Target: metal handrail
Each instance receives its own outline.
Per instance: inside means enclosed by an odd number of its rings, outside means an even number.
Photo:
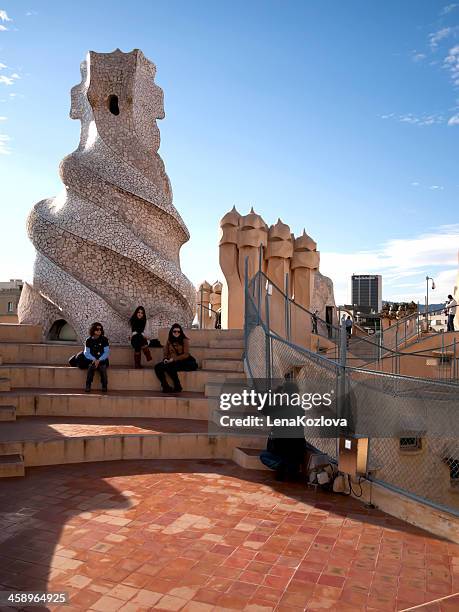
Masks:
[[[384,334],[377,333],[373,336],[367,337],[360,336],[351,338],[346,351],[346,361],[366,360],[367,365],[373,362],[378,362],[384,357],[392,356],[396,363],[395,369],[399,371],[400,367],[400,357],[407,356],[425,357],[436,348],[417,352],[405,352],[396,349],[404,341],[396,342],[395,348],[391,348],[383,344]],[[315,316],[323,325],[336,331],[336,338],[319,334],[331,341],[339,351],[335,360],[323,355],[319,356],[328,361],[341,361],[340,356],[341,351],[340,340],[341,329],[332,323],[328,323],[323,319],[303,306],[298,304],[287,295],[274,283],[268,277],[265,273],[259,270],[246,285],[246,294],[258,315],[258,319],[264,330],[269,336],[286,342],[293,348],[304,351],[308,354],[318,354],[291,342],[290,337],[283,338],[265,325],[260,308],[260,304],[257,304],[249,289],[250,284],[255,288],[256,280],[263,279],[283,296],[285,300],[311,317]],[[423,317],[424,313],[418,312],[398,320],[401,325]],[[365,343],[369,348],[369,353],[362,355],[355,354],[352,349]],[[443,353],[449,347],[454,347],[454,366],[456,370],[456,341],[451,344],[440,348]],[[443,312],[443,309],[437,309],[428,313]],[[377,355],[371,354],[377,351]],[[365,371],[369,371],[366,367]]]
[[[206,307],[206,303],[201,302],[197,302],[195,306],[201,306],[200,312],[200,316],[198,317],[199,327],[201,330],[202,328],[203,314],[205,312],[210,312],[216,315],[216,322],[218,321],[217,317],[221,317],[221,310],[220,312],[216,311],[210,307],[208,302]],[[198,315],[198,311],[196,309],[196,316]],[[205,308],[202,307],[205,306]],[[221,326],[221,321],[220,324]]]

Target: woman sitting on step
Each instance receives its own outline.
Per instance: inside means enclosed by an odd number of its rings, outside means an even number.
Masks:
[[[96,322],[91,325],[89,332],[89,336],[85,343],[84,356],[91,362],[88,368],[85,391],[88,393],[90,392],[95,372],[98,371],[101,379],[102,392],[107,392],[107,371],[109,351],[109,342],[104,333],[103,327],[100,323]]]
[[[131,326],[132,333],[131,340],[131,345],[134,350],[134,365],[135,369],[141,368],[141,351],[143,351],[147,361],[151,361],[152,357],[148,345],[148,340],[144,334],[147,319],[144,307],[142,306],[138,306],[132,315],[129,321]]]
[[[169,331],[168,339],[164,348],[164,357],[162,362],[156,364],[155,369],[156,374],[161,384],[163,392],[182,392],[182,387],[177,372],[180,371],[192,371],[196,370],[198,366],[196,360],[190,353],[189,339],[185,335],[182,328],[179,324],[174,324]],[[172,380],[174,386],[172,389],[166,379],[166,373]]]

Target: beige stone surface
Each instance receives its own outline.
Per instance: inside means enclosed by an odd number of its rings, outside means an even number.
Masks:
[[[24,476],[25,469],[24,468],[24,461],[22,456],[18,454],[11,454],[9,453],[4,455],[0,455],[0,478],[15,477],[20,477]]]
[[[64,319],[73,326],[80,341],[86,337],[89,324],[97,320],[102,322],[111,341],[126,342],[129,336],[128,318],[137,305],[144,304],[149,320],[148,334],[155,336],[157,328],[178,322],[189,327],[194,313],[195,289],[180,270],[179,250],[189,238],[188,230],[173,204],[171,186],[158,150],[161,141],[156,121],[164,117],[163,92],[154,82],[156,67],[138,49],[129,52],[96,53],[91,51],[81,66],[82,82],[71,90],[71,118],[81,120],[81,135],[79,147],[62,161],[59,169],[65,190],[55,198],[44,200],[36,204],[29,216],[27,224],[29,236],[37,250],[33,286],[25,285],[18,309],[19,322],[41,324],[45,336],[56,319]]]
[[[28,344],[0,343],[0,351],[1,359],[0,364],[22,363],[48,365],[66,364],[72,355],[81,350],[81,345],[77,344],[58,343],[54,344]],[[192,352],[199,364],[206,359],[241,359],[243,348],[226,348],[224,342],[214,348],[203,346],[197,346],[195,340],[192,345]],[[132,366],[132,347],[127,346],[112,346],[110,353],[110,363],[114,366]],[[144,364],[144,368],[153,368],[153,364],[161,360],[163,356],[163,348],[151,348],[153,360]]]
[[[106,461],[140,459],[202,459],[211,458],[232,459],[234,447],[245,445],[250,447],[259,448],[263,441],[260,437],[234,436],[210,436],[206,433],[144,433],[114,434],[99,432],[95,436],[81,435],[66,438],[57,428],[55,432],[51,431],[46,439],[40,440],[23,438],[19,441],[0,442],[0,453],[7,455],[18,454],[24,457],[24,466],[52,465],[96,461]],[[2,467],[0,454],[0,477]]]
[[[12,421],[16,420],[16,409],[14,405],[1,405],[0,403],[0,421]]]
[[[40,325],[22,325],[10,323],[0,324],[0,342],[12,343],[16,344],[40,342],[42,335],[42,329]]]
[[[70,389],[80,389],[85,387],[86,371],[66,366],[21,366],[13,365],[10,367],[0,366],[5,381],[4,385],[0,385],[0,391],[9,391],[11,387],[15,388]],[[160,387],[159,382],[153,371],[149,368],[139,370],[111,367],[108,374],[109,380],[109,389],[114,390],[138,391],[151,390],[159,391]],[[192,372],[180,372],[180,379],[183,385],[188,391],[197,392],[204,392],[206,383],[212,380],[220,380],[226,378],[241,378],[241,372],[215,371],[208,371],[200,369]],[[99,389],[99,379],[95,378],[93,389]]]
[[[286,277],[288,274],[288,293],[295,303],[307,311],[292,307],[290,313],[291,339],[305,346],[311,346],[311,313],[317,309],[319,317],[325,319],[327,305],[335,311],[335,305],[332,280],[319,273],[320,254],[317,250],[317,244],[305,231],[296,238],[289,227],[279,219],[274,225],[268,226],[261,216],[252,209],[247,215],[242,215],[234,208],[221,218],[220,226],[221,234],[219,253],[221,268],[225,278],[221,298],[222,328],[244,328],[244,298],[245,262],[247,258],[249,282],[260,268],[281,292],[285,292]],[[274,290],[270,299],[270,327],[281,336],[286,336],[286,323],[285,300],[279,292]]]
[[[391,515],[447,540],[459,544],[459,523],[456,517],[444,511],[439,510],[375,483],[362,479],[360,482],[362,489],[362,496],[359,500],[366,503],[371,501],[379,509]]]
[[[196,293],[196,316],[200,329],[215,329],[217,316],[221,311],[222,289],[223,285],[220,281],[216,281],[212,286],[208,281],[203,281],[198,287]]]

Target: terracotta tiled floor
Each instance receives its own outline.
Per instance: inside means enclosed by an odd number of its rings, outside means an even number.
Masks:
[[[376,510],[366,510],[358,501],[337,495],[309,491],[299,484],[276,483],[269,472],[247,472],[226,461],[140,461],[104,463],[29,469],[25,480],[0,480],[0,585],[5,589],[68,591],[71,604],[60,609],[67,612],[80,611],[182,610],[188,612],[239,610],[254,612],[314,610],[334,610],[338,612],[401,610],[459,592],[459,546],[440,540]],[[418,609],[428,612],[459,610],[459,600],[448,599]]]

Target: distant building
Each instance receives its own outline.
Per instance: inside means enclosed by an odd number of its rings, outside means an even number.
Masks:
[[[382,275],[367,275],[352,275],[352,304],[354,312],[369,313],[379,313],[382,309]]]
[[[429,319],[430,327],[433,331],[440,332],[445,332],[447,328],[447,315],[442,312],[438,312],[434,314],[429,313]]]
[[[23,285],[23,281],[18,279],[12,279],[7,282],[0,282],[0,316],[9,315],[17,315],[17,308]]]

